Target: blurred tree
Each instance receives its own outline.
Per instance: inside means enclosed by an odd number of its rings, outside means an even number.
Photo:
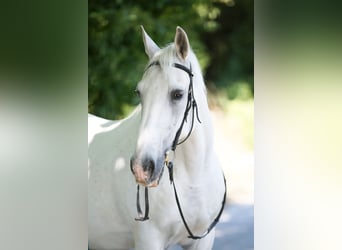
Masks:
[[[252,96],[254,92],[254,42],[253,38],[254,24],[254,14],[253,2],[249,0],[240,0],[235,3],[234,7],[230,8],[225,7],[221,2],[215,4],[221,11],[220,16],[215,20],[219,25],[217,29],[210,34],[202,33],[201,39],[205,42],[207,51],[210,55],[211,60],[206,72],[206,77],[207,83],[211,89],[220,89],[224,88],[227,92],[229,98],[240,98],[249,97],[244,95],[246,89]]]
[[[204,73],[208,72],[207,79],[212,83],[219,82],[219,87],[225,87],[225,75],[222,71],[227,70],[236,75],[248,73],[244,64],[249,65],[251,60],[253,65],[253,53],[249,54],[243,46],[253,44],[253,30],[247,25],[243,15],[253,14],[243,10],[253,4],[250,0],[244,0],[242,6],[238,5],[240,17],[231,19],[230,14],[239,15],[234,12],[235,7],[228,7],[233,3],[229,0],[164,0],[150,1],[114,0],[110,1],[102,0],[89,0],[88,62],[89,81],[88,86],[88,112],[110,119],[117,119],[122,117],[131,106],[135,105],[139,102],[132,92],[140,79],[147,61],[147,56],[145,55],[139,26],[142,24],[158,45],[162,46],[173,41],[176,25],[182,26],[187,32],[192,46],[199,59]],[[226,28],[226,22],[232,21],[237,23],[229,23],[230,28]],[[245,37],[246,41],[240,45],[241,37]],[[228,45],[226,49],[218,50],[226,44]],[[247,61],[238,57],[245,56]],[[216,69],[212,63],[220,66]],[[238,67],[230,69],[236,63]],[[232,53],[237,48],[240,52]],[[248,17],[252,22],[253,17]],[[231,37],[232,33],[237,38]]]

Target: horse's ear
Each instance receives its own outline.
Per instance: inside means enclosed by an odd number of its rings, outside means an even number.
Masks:
[[[185,60],[185,58],[186,58],[190,47],[188,38],[186,33],[181,27],[177,26],[176,31],[175,40],[174,42],[176,50],[177,56],[181,59]]]
[[[142,33],[144,45],[146,54],[150,57],[148,58],[152,58],[156,52],[160,50],[160,49],[155,43],[149,36],[145,31],[142,25],[141,26]]]

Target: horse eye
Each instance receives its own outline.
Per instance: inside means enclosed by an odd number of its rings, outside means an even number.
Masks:
[[[171,99],[173,100],[177,100],[175,101],[182,99],[183,95],[183,91],[181,90],[173,90],[171,93]]]

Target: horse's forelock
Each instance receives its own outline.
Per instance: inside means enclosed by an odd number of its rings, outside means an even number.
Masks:
[[[158,61],[160,64],[163,70],[166,70],[171,67],[173,63],[177,60],[176,53],[175,49],[173,44],[169,44],[169,45],[163,48],[155,54],[155,55],[152,59],[152,61]]]
[[[179,60],[177,56],[175,47],[173,43],[171,43],[157,52],[156,53],[154,57],[150,60],[149,65],[151,62],[158,61],[160,64],[160,66],[165,74],[165,75],[169,75],[171,72],[171,67],[172,69],[174,63],[181,63]],[[188,53],[187,60],[191,62],[192,69],[198,80],[196,84],[200,84],[204,91],[206,92],[206,90],[203,79],[200,67],[198,60],[196,56],[190,48]],[[189,67],[189,64],[185,66]]]

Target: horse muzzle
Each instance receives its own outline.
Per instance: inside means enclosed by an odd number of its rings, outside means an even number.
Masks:
[[[130,163],[131,170],[133,174],[135,177],[137,183],[142,185],[146,187],[154,187],[158,186],[161,177],[163,172],[163,164],[160,164],[160,161],[154,161],[153,159],[149,158],[148,157],[142,160],[137,159],[134,157],[132,157]]]

